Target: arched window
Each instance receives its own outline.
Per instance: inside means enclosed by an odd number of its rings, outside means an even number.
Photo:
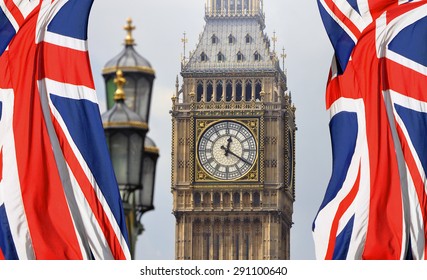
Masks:
[[[256,81],[255,90],[255,100],[256,100],[260,101],[261,99],[262,84],[260,80],[258,80]]]
[[[243,195],[243,206],[246,207],[250,207],[250,194],[246,192]]]
[[[222,101],[223,95],[223,85],[222,81],[218,81],[216,85],[216,101],[218,102]]]
[[[207,54],[206,56],[205,52],[202,52],[200,56],[202,62],[207,61]]]
[[[259,207],[260,205],[260,196],[259,192],[255,192],[253,195],[253,206],[255,207]]]
[[[211,202],[211,197],[210,193],[205,193],[203,196],[203,206],[206,207],[210,207],[211,205],[210,206]]]
[[[232,82],[233,81],[229,80],[226,83],[226,101],[229,102],[232,100]]]
[[[213,202],[214,207],[219,207],[220,203],[220,194],[218,193],[214,193]]]
[[[245,89],[245,100],[247,101],[251,101],[252,99],[252,82],[251,80],[247,80],[246,82]]]
[[[244,3],[244,10],[246,14],[249,10],[249,0],[245,0]]]
[[[233,44],[235,42],[235,38],[234,37],[231,33],[228,38],[229,42],[229,44]]]
[[[240,206],[240,193],[236,192],[233,195],[233,201],[234,207],[236,207]]]
[[[244,58],[242,53],[239,51],[237,54],[237,61],[239,62],[243,61],[243,57]]]
[[[208,102],[212,101],[213,95],[213,85],[212,81],[208,81],[207,85],[206,100]]]
[[[237,13],[242,13],[242,0],[237,0]]]
[[[203,82],[201,81],[200,80],[197,84],[197,102],[201,102],[203,98],[203,90],[204,92],[203,86]]]
[[[227,14],[228,10],[228,0],[224,0],[223,7],[223,9]]]
[[[231,203],[230,205],[230,194],[228,193],[224,193],[223,196],[223,206],[226,207],[230,207]]]
[[[257,50],[254,54],[254,60],[256,61],[260,61],[261,59],[261,57],[259,53],[258,52]]]
[[[194,204],[197,208],[198,207],[201,205],[201,196],[199,192],[196,192],[194,195]]]
[[[242,97],[243,91],[242,83],[240,80],[236,82],[236,101],[242,101]]]
[[[221,4],[222,0],[216,0],[216,11],[218,15],[221,11]]]
[[[217,44],[219,41],[218,37],[214,34],[211,38],[212,42],[212,44]]]
[[[245,41],[248,45],[249,44],[252,42],[252,39],[250,35],[248,33],[245,37]]]
[[[224,57],[224,56],[220,51],[217,56],[218,62],[221,62],[225,60]]]

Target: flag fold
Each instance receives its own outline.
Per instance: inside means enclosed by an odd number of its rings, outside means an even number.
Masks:
[[[427,152],[425,143],[427,136],[427,1],[383,0],[318,0],[319,11],[335,52],[326,91],[326,106],[330,113],[330,128],[333,157],[332,175],[322,203],[313,224],[313,234],[317,259],[426,259],[427,215],[427,196],[426,192]]]
[[[120,195],[106,145],[88,54],[87,39],[88,20],[93,0],[0,0],[0,258],[9,259],[130,259],[125,220]]]

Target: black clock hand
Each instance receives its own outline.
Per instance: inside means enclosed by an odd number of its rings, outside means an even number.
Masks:
[[[227,141],[228,142],[227,144],[227,148],[229,151],[232,140],[232,138],[231,135]]]
[[[245,159],[241,157],[229,150],[228,149],[228,153],[236,157],[245,163],[249,165],[253,165]]]
[[[220,148],[224,150],[225,150],[225,154],[223,155],[228,156],[228,154],[230,151],[230,147],[232,140],[231,135],[229,139],[227,139],[228,144],[227,142],[227,146],[226,148],[223,144]]]
[[[224,150],[225,150],[225,154],[223,155],[228,156],[228,154],[230,151],[228,147],[230,145],[227,145],[227,149],[223,144],[220,148]]]

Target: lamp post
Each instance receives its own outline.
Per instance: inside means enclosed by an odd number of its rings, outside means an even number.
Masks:
[[[110,154],[120,191],[124,209],[129,236],[131,254],[133,259],[135,254],[135,248],[137,236],[141,234],[143,230],[141,222],[141,217],[144,212],[154,209],[153,203],[154,185],[154,180],[157,157],[153,157],[150,153],[145,153],[145,149],[146,135],[148,131],[148,126],[139,115],[130,109],[125,102],[126,98],[124,88],[126,81],[121,70],[118,70],[114,81],[117,87],[114,96],[115,103],[113,107],[102,115],[104,130]]]
[[[141,220],[142,215],[146,212],[154,209],[153,202],[156,165],[159,151],[152,140],[147,137],[150,109],[155,72],[150,63],[135,50],[135,42],[132,33],[135,28],[130,17],[124,27],[126,34],[124,42],[124,49],[117,55],[105,64],[103,71],[106,89],[107,112],[103,114],[104,129],[113,165],[119,185],[126,216],[132,257],[134,259],[136,239],[144,230]]]

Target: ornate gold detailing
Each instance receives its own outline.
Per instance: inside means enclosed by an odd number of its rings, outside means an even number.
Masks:
[[[103,123],[104,128],[111,128],[118,127],[129,126],[136,127],[148,130],[148,124],[144,122],[138,122],[135,121],[131,122],[109,122]]]
[[[145,152],[147,152],[155,154],[159,154],[159,148],[154,146],[145,146],[144,149]]]
[[[123,87],[126,82],[126,79],[124,78],[122,70],[117,70],[116,74],[116,78],[114,80],[115,85],[116,83],[117,88],[116,92],[115,90],[114,99],[116,101],[121,100],[125,100],[126,97],[125,94]]]
[[[145,66],[120,66],[120,68],[122,71],[129,72],[142,72],[151,75],[155,75],[156,72],[155,71],[153,68]],[[107,74],[116,72],[117,68],[118,67],[106,67],[108,68],[104,68],[102,72],[103,74]]]
[[[174,105],[175,105],[177,101],[177,98],[174,94],[171,99],[173,104]]]
[[[127,31],[127,35],[125,39],[125,45],[127,46],[131,46],[135,45],[135,42],[132,33],[132,31],[136,29],[136,27],[132,25],[132,20],[133,19],[129,18],[127,20],[127,25],[124,26],[124,30]]]

